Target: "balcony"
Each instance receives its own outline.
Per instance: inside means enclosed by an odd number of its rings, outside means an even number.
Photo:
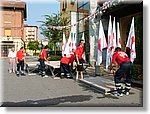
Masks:
[[[13,41],[13,37],[1,37],[0,41]]]

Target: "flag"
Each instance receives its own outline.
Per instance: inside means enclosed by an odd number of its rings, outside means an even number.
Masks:
[[[64,56],[64,52],[66,45],[66,41],[65,34],[63,32],[63,36],[62,49],[62,56]]]
[[[111,63],[110,64],[111,61],[112,49],[111,50],[112,46],[112,28],[111,15],[110,17],[108,27],[108,38],[106,39],[108,39],[107,43],[108,41],[107,45],[108,44],[107,48],[106,61],[106,69],[108,69],[108,67]]]
[[[116,29],[115,20],[115,16],[113,22],[112,37],[112,54],[113,54],[116,47]]]
[[[73,44],[72,49],[75,49],[76,51],[76,33],[73,33]]]
[[[66,45],[64,52],[64,54],[69,55],[70,53],[70,51],[72,48],[71,35],[71,31],[67,42]]]
[[[82,57],[86,62],[85,50],[82,56]],[[82,38],[80,39],[84,40],[85,43],[85,40],[84,33],[83,31]]]
[[[117,45],[116,46],[121,48],[121,39],[119,26],[119,22],[117,22]]]
[[[132,21],[129,33],[127,42],[126,47],[129,47],[130,49],[130,59],[132,63],[133,63],[133,62],[136,57],[135,43],[135,33],[134,22],[134,18],[133,16]]]
[[[106,39],[105,36],[102,24],[101,19],[100,22],[100,24],[99,28],[100,26],[99,31],[99,35],[98,44],[98,48],[97,61],[97,65],[100,65],[102,62],[102,53],[103,49],[107,47]]]

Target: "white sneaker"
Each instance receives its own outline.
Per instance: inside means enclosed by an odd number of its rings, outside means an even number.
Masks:
[[[121,97],[124,95],[122,93],[118,93],[118,92],[113,95]]]
[[[127,92],[124,94],[128,96],[129,94],[129,92]]]
[[[52,79],[60,79],[60,77],[55,77]]]
[[[44,76],[43,77],[43,78],[47,78],[50,77],[46,75]]]
[[[12,70],[9,70],[9,73],[12,73]]]

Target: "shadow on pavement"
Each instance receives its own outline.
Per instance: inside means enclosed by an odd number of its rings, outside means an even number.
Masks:
[[[93,97],[89,95],[75,95],[73,96],[69,96],[54,98],[50,99],[38,100],[32,101],[34,100],[29,100],[21,102],[6,102],[2,103],[2,107],[40,107],[53,106],[57,105],[61,103],[70,102],[81,102],[88,101]],[[68,105],[69,107],[69,104]]]

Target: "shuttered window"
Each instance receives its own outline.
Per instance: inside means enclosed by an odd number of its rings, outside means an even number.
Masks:
[[[11,29],[8,29],[8,28],[4,30],[4,33],[5,37],[11,37]]]

